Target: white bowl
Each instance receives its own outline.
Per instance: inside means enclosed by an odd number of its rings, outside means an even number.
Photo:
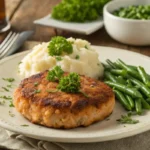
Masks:
[[[116,10],[117,10],[122,7],[126,7],[132,5],[150,5],[150,0],[114,0],[116,1],[112,1],[105,5],[104,10],[104,21],[105,27],[109,35],[114,39],[122,43],[133,45],[141,46],[150,45],[150,20],[141,20],[127,19],[115,16],[111,13],[113,12]]]

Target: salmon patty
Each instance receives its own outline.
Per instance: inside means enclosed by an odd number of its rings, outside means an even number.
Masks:
[[[93,123],[102,120],[111,114],[113,110],[115,103],[115,97],[113,92],[111,88],[104,83],[100,81],[84,76],[80,76],[81,89],[86,95],[82,93],[68,93],[57,90],[58,82],[52,82],[48,81],[46,77],[47,77],[48,71],[44,71],[44,72],[37,74],[23,80],[15,91],[14,94],[14,104],[16,108],[22,115],[33,123],[38,124],[49,127],[56,128],[67,128],[65,129],[73,128],[81,126],[88,126]],[[67,76],[67,73],[63,74]]]

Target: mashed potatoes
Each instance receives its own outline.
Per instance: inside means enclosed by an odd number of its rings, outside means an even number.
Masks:
[[[54,66],[58,65],[66,72],[75,72],[81,75],[85,75],[93,78],[97,78],[102,76],[103,74],[103,67],[98,58],[98,56],[97,52],[93,49],[92,48],[89,42],[84,40],[79,39],[69,38],[70,39],[66,39],[71,42],[73,47],[73,52],[72,54],[60,56],[59,59],[55,56],[50,56],[48,53],[48,47],[47,49],[48,43],[43,43],[38,45],[34,47],[32,51],[24,57],[19,66],[19,74],[24,77],[28,77],[32,75],[43,71],[48,69],[52,69]]]

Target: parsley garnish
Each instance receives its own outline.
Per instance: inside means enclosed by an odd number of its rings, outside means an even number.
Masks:
[[[66,40],[66,38],[59,36],[55,36],[57,37],[53,37],[50,42],[48,46],[48,51],[49,55],[54,56],[59,56],[63,54],[64,53],[71,54],[73,52],[73,48],[70,42]]]
[[[79,59],[81,57],[78,55],[76,55],[75,59]]]
[[[61,78],[64,73],[64,72],[61,68],[60,66],[57,66],[55,67],[51,70],[49,71],[47,76],[47,80],[55,82],[53,81],[55,81]]]
[[[87,94],[80,90],[79,92],[83,94],[84,96],[88,98],[89,96]]]
[[[61,61],[62,59],[62,57],[58,56],[55,57],[57,61]]]
[[[22,63],[23,62],[19,62],[18,65]]]
[[[37,89],[39,90],[35,90],[34,93],[36,94],[41,92],[41,90]]]
[[[1,106],[2,105],[5,104],[5,103],[4,99],[3,101],[0,101]]]
[[[38,81],[37,83],[36,81],[34,84],[35,87],[39,85]]]
[[[88,49],[87,45],[85,45],[85,48]]]
[[[110,119],[111,118],[106,118],[106,121],[109,121]]]
[[[9,110],[9,115],[12,117],[16,116],[10,111]]]
[[[86,97],[90,97],[87,94],[80,90],[80,76],[76,73],[70,73],[69,75],[65,76],[63,76],[64,72],[61,68],[60,66],[56,66],[53,70],[49,71],[47,76],[47,80],[55,82],[54,81],[60,80],[59,81],[59,83],[56,90],[47,90],[47,92],[52,93],[57,92],[58,90],[69,93],[79,93],[79,92],[83,94]]]
[[[12,85],[7,85],[8,88],[12,88]]]
[[[11,100],[13,98],[9,96],[0,96],[0,98],[8,100]]]
[[[10,101],[9,107],[14,107],[14,106],[12,101]]]
[[[9,92],[9,89],[5,87],[3,87],[1,88],[5,90],[5,91]]]
[[[12,100],[12,97],[8,96],[0,96],[1,99],[9,100],[10,100],[9,103],[10,101],[9,107],[14,107]],[[0,104],[4,104],[6,102],[3,100]]]
[[[131,113],[126,114],[128,115],[121,115],[121,118],[116,121],[120,122],[122,124],[135,124],[139,123],[139,120],[135,120],[131,118]]]
[[[57,88],[62,91],[65,92],[71,93],[75,93],[79,92],[80,86],[80,78],[78,74],[76,73],[70,73],[69,75],[61,78],[59,82],[59,84]]]
[[[5,81],[10,82],[14,82],[16,80],[13,78],[1,78]]]
[[[56,90],[47,90],[48,93],[53,93],[58,92],[58,89],[54,89]]]
[[[19,125],[23,127],[28,127],[30,125],[22,124],[24,125]]]
[[[106,3],[111,0],[63,0],[55,6],[52,11],[52,17],[58,20],[60,20],[68,22],[83,22],[95,20],[102,16],[103,12],[103,8]]]

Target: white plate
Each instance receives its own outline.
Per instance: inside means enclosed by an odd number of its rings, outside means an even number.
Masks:
[[[48,16],[42,18],[38,20],[35,20],[34,23],[37,24],[41,25],[54,27],[57,28],[66,30],[78,33],[86,34],[87,35],[92,33],[103,27],[103,22],[102,18],[99,18],[98,20],[90,22],[82,23],[75,23],[65,22],[53,19],[50,14],[49,16],[48,14]]]
[[[132,125],[122,125],[115,121],[123,114],[126,113],[121,105],[117,103],[114,110],[112,114],[109,118],[111,120],[105,120],[94,124],[88,127],[85,127],[67,130],[53,129],[44,127],[37,125],[31,123],[19,114],[14,108],[10,108],[7,102],[4,106],[0,105],[0,126],[12,131],[23,134],[27,136],[35,138],[49,141],[66,142],[80,143],[91,142],[95,142],[111,140],[118,139],[131,136],[137,134],[141,133],[150,129],[150,111],[146,112],[143,116],[135,116],[135,119],[139,119],[140,123]],[[117,49],[116,48],[102,47],[95,46],[95,48],[99,54],[100,61],[104,61],[108,58],[114,61],[119,58],[128,63],[128,64],[144,66],[146,70],[150,73],[150,66],[149,68],[150,61],[149,57],[143,56],[143,55],[128,51]],[[4,77],[14,77],[16,80],[15,84],[17,85],[20,81],[19,75],[18,77],[17,72],[17,68],[18,64],[27,52],[25,52],[12,56],[0,61],[0,86],[5,86],[6,84],[1,78]],[[10,117],[9,112],[10,110],[14,115],[15,113],[15,117]],[[1,95],[9,95],[4,92],[0,92]],[[30,125],[27,127],[20,126],[24,124]]]

